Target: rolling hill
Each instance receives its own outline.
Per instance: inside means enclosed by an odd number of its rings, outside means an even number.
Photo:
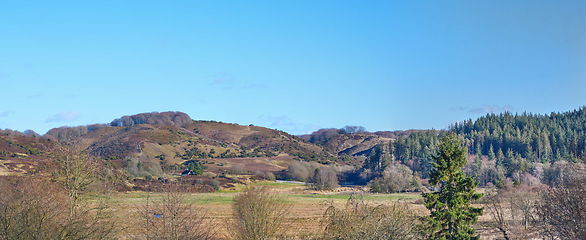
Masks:
[[[104,159],[117,168],[130,168],[134,165],[151,166],[149,170],[141,175],[156,174],[173,169],[177,172],[184,167],[178,167],[194,161],[207,163],[206,169],[218,173],[235,169],[250,172],[277,172],[283,170],[294,160],[312,161],[325,164],[346,162],[360,165],[362,160],[369,156],[376,145],[388,145],[393,137],[407,135],[411,132],[379,132],[375,133],[363,132],[349,133],[331,129],[320,130],[310,135],[296,136],[281,131],[252,125],[248,126],[214,121],[193,121],[187,114],[180,112],[154,112],[124,116],[113,120],[107,124],[94,124],[85,126],[53,128],[43,136],[30,132],[26,134],[5,129],[0,136],[0,153],[2,173],[25,173],[43,160],[50,160],[55,158],[54,150],[61,148],[74,148],[99,159]]]

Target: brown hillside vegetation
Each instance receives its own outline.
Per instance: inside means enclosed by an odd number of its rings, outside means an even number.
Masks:
[[[270,151],[276,154],[286,154],[294,156],[309,155],[314,155],[327,156],[328,154],[321,148],[307,142],[300,138],[281,131],[255,126],[244,126],[236,124],[232,124],[210,121],[197,121],[192,124],[184,126],[194,132],[210,138],[226,145],[238,146],[247,149],[259,149],[263,151]]]
[[[113,120],[110,126],[102,125],[97,125],[68,128],[68,127],[49,130],[48,135],[64,143],[72,144],[88,150],[94,156],[113,159],[119,159],[131,156],[146,155],[150,157],[165,155],[167,159],[172,158],[174,162],[179,162],[176,156],[182,156],[187,151],[195,147],[200,152],[206,153],[198,158],[252,157],[285,155],[298,157],[308,160],[326,160],[330,155],[321,148],[305,141],[298,137],[279,131],[261,127],[232,124],[210,121],[186,121],[187,115],[179,112],[167,112],[132,115]],[[155,152],[153,156],[143,150],[150,147]]]
[[[15,175],[34,172],[41,165],[47,163],[46,160],[51,158],[53,152],[59,148],[59,144],[50,139],[35,135],[22,133],[8,130],[0,131],[0,175]]]
[[[252,177],[260,179],[274,179],[276,174],[283,172],[295,160],[326,162],[334,161],[336,157],[323,149],[300,138],[281,131],[255,126],[246,126],[210,121],[193,121],[186,114],[178,112],[167,112],[163,113],[148,113],[126,116],[114,120],[109,124],[97,124],[74,127],[63,127],[52,129],[43,137],[29,130],[26,134],[5,129],[0,135],[0,175],[18,175],[34,173],[43,165],[49,165],[57,159],[60,151],[66,148],[87,155],[95,161],[122,172],[128,179],[124,187],[117,188],[122,191],[132,189],[150,191],[160,191],[171,176],[180,176],[189,163],[198,163],[205,174],[185,185],[194,192],[209,192],[222,186],[228,188],[232,182],[246,182]]]

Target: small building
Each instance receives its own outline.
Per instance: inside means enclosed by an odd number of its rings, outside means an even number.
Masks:
[[[182,172],[182,176],[192,175],[196,175],[193,171],[189,170],[185,170]]]

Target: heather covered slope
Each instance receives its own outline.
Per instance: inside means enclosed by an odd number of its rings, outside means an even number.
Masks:
[[[193,121],[185,113],[177,112],[166,112],[162,113],[146,113],[123,117],[114,120],[109,124],[97,124],[86,126],[57,128],[49,131],[46,136],[50,139],[78,148],[97,158],[109,159],[121,167],[127,167],[131,160],[150,163],[154,166],[158,162],[162,166],[172,167],[190,161],[204,161],[209,163],[208,170],[213,171],[233,168],[244,169],[248,171],[275,172],[285,169],[294,159],[322,162],[332,162],[336,160],[336,156],[328,152],[321,147],[310,143],[300,138],[281,131],[251,125],[247,126],[211,121]]]
[[[33,132],[22,133],[9,130],[0,131],[0,176],[5,175],[30,173],[35,171],[39,165],[47,162],[46,160],[53,158],[54,152],[60,148],[60,144],[49,138],[45,138]]]

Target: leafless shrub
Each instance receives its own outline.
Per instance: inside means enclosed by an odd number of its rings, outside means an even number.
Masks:
[[[201,175],[209,178],[213,178],[217,177],[217,174],[216,174],[212,172],[205,172]]]
[[[544,190],[541,194],[538,206],[538,214],[545,225],[544,236],[553,239],[586,239],[586,178],[582,169],[582,174],[571,180],[569,180],[564,184]]]
[[[337,208],[331,203],[324,215],[322,221],[325,225],[324,235],[323,239],[413,239],[422,237],[418,234],[417,225],[417,219],[406,204],[396,202],[389,205],[370,205],[364,202],[362,198],[352,195],[343,209]]]
[[[261,177],[266,180],[271,181],[275,181],[276,179],[275,175],[271,172],[262,172],[257,170],[257,171],[254,172],[254,174]]]
[[[232,173],[235,174],[244,174],[248,173],[241,167],[243,166],[238,165],[234,165],[231,170]]]
[[[50,239],[59,235],[54,231],[61,223],[66,221],[66,217],[68,214],[68,199],[66,193],[53,185],[38,181],[31,181],[27,179],[13,179],[13,183],[5,181],[0,182],[0,212],[0,235],[2,239]],[[43,197],[46,192],[47,197]]]
[[[582,163],[571,163],[562,160],[554,163],[549,166],[545,166],[543,169],[542,178],[542,182],[552,187],[558,186],[562,186],[586,174],[586,172],[584,169],[585,165]]]
[[[502,232],[505,239],[526,239],[531,232],[535,232],[535,228],[540,225],[538,219],[536,205],[538,198],[538,189],[529,187],[525,185],[521,185],[513,188],[499,190],[497,194],[493,194],[486,197],[483,201],[485,201],[485,207],[492,218],[497,229]]]
[[[69,196],[68,192],[53,183],[33,178],[18,178],[11,181],[0,181],[0,213],[0,239],[106,239],[115,238],[119,228],[108,210],[107,206],[100,203],[94,204],[82,203],[72,204],[72,200]]]
[[[196,206],[188,202],[186,195],[178,190],[176,185],[170,184],[168,191],[159,199],[152,200],[149,194],[146,204],[141,210],[141,217],[143,221],[144,239],[158,239],[162,240],[173,239],[214,239],[216,234],[216,229],[211,226],[207,220],[205,210],[201,207]]]
[[[295,180],[304,182],[308,180],[314,172],[317,168],[317,164],[312,164],[307,162],[293,161],[287,170],[287,174],[293,179]]]
[[[227,227],[233,239],[242,240],[255,240],[276,239],[284,236],[289,225],[286,222],[286,216],[288,212],[288,207],[279,196],[271,192],[269,187],[256,187],[248,189],[233,198],[233,222],[227,222]]]

